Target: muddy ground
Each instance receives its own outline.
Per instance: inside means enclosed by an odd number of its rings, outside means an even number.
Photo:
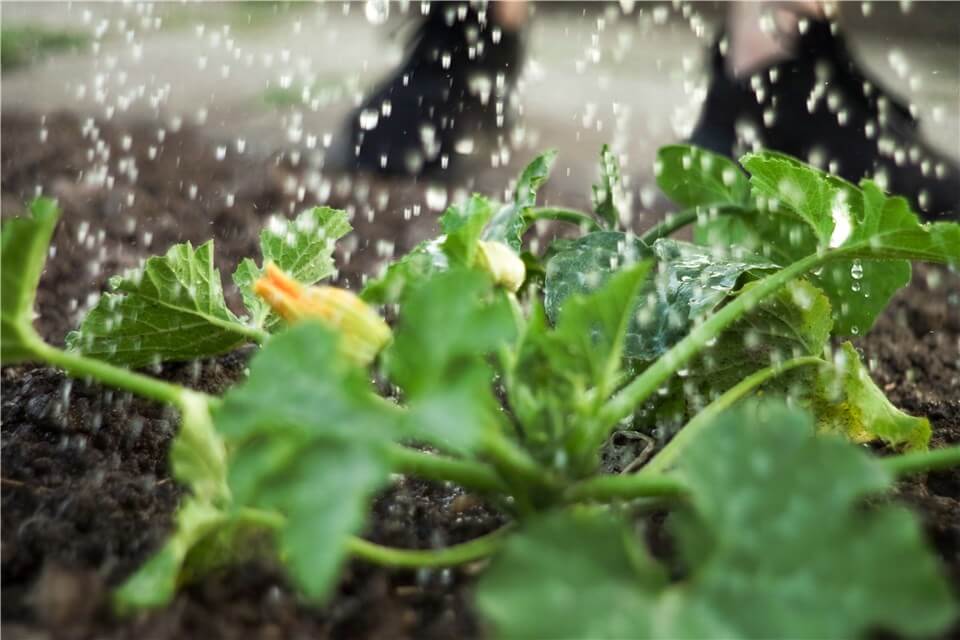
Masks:
[[[166,609],[125,620],[113,618],[107,605],[108,591],[145,560],[164,538],[182,490],[169,477],[166,459],[177,416],[159,405],[78,381],[45,367],[17,366],[2,369],[2,631],[8,638],[301,638],[464,638],[484,635],[468,601],[476,566],[444,571],[387,571],[354,561],[347,567],[333,603],[319,610],[300,603],[280,572],[266,562],[251,562],[191,585]],[[234,156],[219,162],[209,141],[187,128],[157,140],[156,126],[101,126],[61,114],[46,117],[47,144],[35,144],[41,117],[26,113],[3,113],[2,209],[4,218],[21,213],[23,202],[41,191],[59,198],[64,214],[38,297],[38,327],[46,339],[59,344],[109,276],[177,242],[216,239],[217,264],[226,275],[242,257],[257,255],[256,234],[272,212],[294,212],[325,196],[326,203],[354,211],[355,239],[339,252],[340,283],[355,287],[392,251],[403,252],[432,229],[436,215],[421,207],[421,184],[334,180],[298,194],[297,183],[310,184],[313,173],[307,158]],[[858,342],[876,380],[899,408],[931,418],[935,446],[960,442],[960,276],[942,269],[918,268],[912,285],[897,296],[872,333]],[[396,547],[425,548],[464,541],[499,526],[501,517],[455,488],[404,479],[379,499],[366,536]],[[960,469],[919,477],[898,485],[898,498],[917,511],[954,584],[960,592]],[[220,392],[243,375],[247,354],[240,352],[197,364],[167,365],[160,376],[211,392]],[[135,182],[119,174],[117,157],[108,162],[117,175],[112,186],[95,175],[88,152],[96,136],[121,150],[128,134],[132,142],[124,154],[140,168]],[[476,185],[482,191],[498,194],[503,184]],[[228,300],[237,309],[238,295],[228,288]]]

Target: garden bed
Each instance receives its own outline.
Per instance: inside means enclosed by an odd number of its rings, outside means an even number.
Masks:
[[[127,394],[77,382],[47,368],[16,366],[3,369],[3,632],[17,635],[69,637],[476,637],[483,633],[467,603],[473,566],[452,570],[388,571],[353,560],[330,605],[317,610],[300,603],[279,570],[255,558],[228,573],[208,577],[184,590],[167,609],[121,621],[109,613],[107,592],[155,551],[168,531],[181,491],[168,475],[167,451],[176,426],[175,412]],[[120,150],[127,134],[140,175],[134,184],[119,176],[112,189],[78,180],[80,170],[91,167],[86,151],[94,145],[82,122],[64,115],[46,118],[47,143],[36,145],[40,118],[29,114],[3,114],[3,215],[17,215],[38,186],[59,199],[64,212],[38,296],[38,328],[45,339],[60,345],[90,296],[102,290],[107,278],[178,241],[216,238],[218,266],[224,271],[256,251],[257,234],[271,212],[299,210],[313,203],[309,194],[301,202],[289,185],[313,171],[308,162],[231,156],[217,161],[213,145],[193,131],[167,132],[159,145],[155,125],[125,129],[103,125],[98,134]],[[899,408],[930,419],[934,432],[931,447],[960,441],[960,277],[945,268],[917,266],[912,284],[896,297],[870,334],[857,342],[876,382]],[[395,547],[430,548],[467,540],[498,527],[502,518],[458,488],[400,479],[378,500],[367,538]],[[332,185],[328,204],[353,210],[356,243],[337,280],[357,288],[363,274],[375,273],[391,242],[399,253],[409,248],[435,220],[427,211],[407,222],[400,212],[419,203],[423,187],[401,183]],[[898,486],[898,497],[917,511],[956,588],[960,589],[960,469],[919,476]],[[248,354],[239,352],[197,364],[166,365],[159,376],[211,392],[219,392],[242,377]],[[366,207],[377,207],[377,193],[387,193],[387,201],[371,220]],[[228,303],[237,304],[238,294],[227,290]],[[150,146],[160,150],[152,160]]]

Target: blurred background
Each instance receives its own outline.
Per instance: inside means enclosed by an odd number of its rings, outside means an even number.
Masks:
[[[77,266],[91,271],[94,279],[179,239],[226,238],[228,254],[255,250],[255,234],[269,212],[289,213],[314,202],[346,207],[368,231],[347,248],[347,264],[358,255],[370,258],[348,272],[360,273],[432,232],[436,212],[474,190],[501,197],[518,170],[539,151],[552,146],[561,152],[543,197],[550,203],[587,209],[601,144],[610,143],[623,162],[634,226],[644,228],[665,212],[652,175],[655,152],[660,145],[684,140],[694,126],[707,90],[706,55],[729,7],[723,3],[673,2],[532,3],[524,68],[516,83],[515,122],[493,150],[479,146],[457,150],[459,171],[415,178],[356,175],[331,160],[345,122],[375,86],[403,61],[405,46],[427,2],[121,2],[2,2],[3,215],[12,215],[35,193],[55,194],[78,219],[88,221],[89,256]],[[837,7],[851,47],[868,71],[909,104],[929,142],[954,158],[960,157],[960,5],[952,3],[848,2]]]

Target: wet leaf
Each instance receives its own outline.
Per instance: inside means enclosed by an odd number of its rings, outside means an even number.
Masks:
[[[664,572],[647,558],[623,522],[599,510],[556,512],[529,521],[523,530],[512,537],[479,582],[475,596],[477,609],[492,625],[497,638],[552,638],[601,640],[646,637],[652,612],[648,594],[666,583]]]
[[[361,299],[374,304],[392,304],[398,302],[404,295],[408,287],[412,287],[425,281],[436,272],[446,270],[449,265],[449,260],[439,240],[436,239],[422,242],[400,259],[390,264],[380,277],[368,282],[361,293]]]
[[[555,320],[565,299],[575,293],[589,292],[601,286],[616,271],[652,253],[656,261],[656,268],[647,285],[640,293],[635,315],[627,332],[624,354],[628,357],[644,360],[654,360],[688,333],[696,321],[718,306],[738,285],[744,275],[757,276],[776,269],[776,265],[753,256],[746,255],[741,259],[717,257],[709,248],[666,239],[658,240],[649,250],[636,238],[615,232],[599,232],[585,236],[554,256],[548,263],[545,294],[545,304],[549,316]]]
[[[228,392],[214,422],[232,450],[228,479],[236,506],[276,511],[287,517],[277,536],[281,555],[293,577],[308,596],[319,601],[328,596],[346,554],[345,539],[361,530],[370,497],[386,481],[389,470],[383,446],[400,433],[398,419],[388,403],[376,397],[362,371],[345,360],[337,348],[336,338],[320,325],[307,321],[278,334],[252,359],[249,380]]]
[[[821,368],[809,401],[822,428],[838,432],[857,442],[864,442],[879,439],[891,446],[909,449],[926,449],[931,436],[931,427],[928,418],[911,416],[897,409],[874,383],[852,344],[846,341],[830,363]]]
[[[681,581],[667,584],[662,571],[645,558],[624,526],[609,522],[583,523],[576,514],[554,514],[532,524],[510,541],[477,586],[477,606],[501,637],[630,638],[679,637],[856,637],[878,628],[909,636],[930,636],[944,631],[956,617],[957,607],[933,557],[924,546],[922,531],[909,511],[886,503],[864,508],[863,499],[890,488],[891,477],[879,463],[859,448],[834,437],[814,437],[812,420],[803,413],[770,403],[750,406],[722,415],[689,447],[676,473],[690,489],[690,507],[675,514],[672,524],[686,567]],[[589,602],[589,615],[582,615],[584,598]]]
[[[592,185],[592,202],[594,211],[600,219],[604,221],[608,229],[613,229],[617,227],[620,215],[619,204],[622,200],[622,181],[618,159],[614,153],[610,151],[609,146],[605,144],[601,149],[600,168],[601,172],[600,183]]]
[[[434,275],[404,298],[393,344],[384,355],[390,380],[402,388],[408,408],[407,425],[411,434],[446,449],[471,450],[479,444],[485,432],[498,428],[500,417],[499,406],[492,392],[493,373],[487,362],[487,356],[513,340],[517,331],[505,293],[495,291],[489,278],[483,273],[456,269]]]
[[[672,201],[684,207],[706,207],[724,205],[748,206],[750,202],[750,187],[747,177],[737,164],[725,157],[691,145],[669,145],[658,149],[656,179],[659,187]]]
[[[477,244],[486,225],[493,215],[492,205],[486,197],[474,195],[462,205],[454,205],[448,208],[441,219],[441,227],[446,236],[442,244],[443,250],[452,264],[472,267],[477,251]]]
[[[837,259],[809,277],[831,297],[836,331],[843,335],[863,335],[869,330],[894,293],[909,282],[911,270],[908,260],[960,263],[960,226],[955,223],[921,224],[903,198],[888,198],[871,181],[862,181],[862,189],[781,154],[763,152],[744,156],[742,163],[750,172],[754,194],[765,203],[765,210],[751,218],[757,238],[753,242],[783,265],[817,251],[836,250]]]
[[[165,255],[149,258],[144,267],[110,279],[111,291],[103,294],[96,305],[83,320],[79,329],[67,336],[67,347],[80,351],[83,355],[130,367],[141,367],[161,361],[186,360],[225,353],[250,339],[244,326],[225,305],[219,271],[213,267],[213,242],[209,241],[194,250],[190,243],[174,245]]]
[[[522,245],[522,236],[527,226],[523,216],[526,210],[535,206],[537,191],[547,179],[557,155],[556,150],[549,150],[539,155],[524,169],[519,178],[514,194],[513,202],[504,205],[493,217],[484,230],[482,239],[503,242],[519,253]]]
[[[302,212],[292,221],[275,217],[260,233],[260,244],[263,261],[260,268],[250,257],[241,261],[233,275],[233,280],[239,289],[246,307],[250,314],[250,323],[257,328],[277,323],[268,305],[252,291],[253,283],[263,275],[263,265],[271,261],[296,280],[306,285],[312,285],[334,273],[333,254],[337,240],[350,232],[352,228],[344,211],[325,207],[315,207]]]
[[[30,216],[14,218],[4,222],[2,230],[2,280],[0,315],[2,322],[0,329],[0,360],[4,365],[31,360],[34,356],[34,345],[43,341],[33,328],[34,306],[36,292],[46,259],[50,243],[60,212],[55,202],[46,198],[36,198],[30,205]]]

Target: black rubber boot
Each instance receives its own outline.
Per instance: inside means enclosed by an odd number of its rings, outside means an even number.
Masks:
[[[792,155],[855,182],[864,177],[879,177],[887,192],[905,196],[925,219],[956,219],[960,214],[960,170],[957,163],[923,142],[916,121],[906,106],[866,75],[851,54],[834,23],[811,19],[805,32],[799,37],[794,58],[761,69],[740,80],[728,76],[719,43],[712,48],[711,82],[700,118],[691,137],[691,143],[735,158],[757,145]]]
[[[341,136],[346,139],[348,148],[343,151],[348,168],[385,174],[419,175],[454,169],[458,156],[469,155],[500,133],[505,133],[509,124],[509,97],[522,62],[522,34],[499,28],[488,9],[483,15],[475,6],[465,3],[432,2],[430,11],[414,35],[405,61],[397,71],[376,88],[360,107],[349,116]]]

